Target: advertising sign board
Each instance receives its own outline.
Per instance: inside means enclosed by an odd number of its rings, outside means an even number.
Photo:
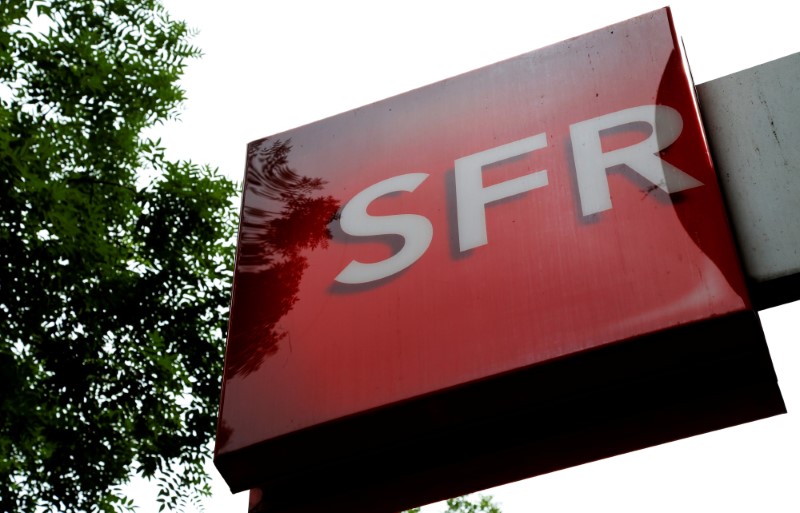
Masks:
[[[724,171],[720,173],[720,181],[740,251],[751,297],[758,310],[800,299],[800,227],[796,220],[800,207],[800,147],[794,143],[800,136],[800,91],[796,86],[800,81],[800,53],[770,62],[697,86],[705,126],[715,134],[710,142],[716,165]]]
[[[271,511],[390,511],[783,412],[783,405],[757,317],[752,311],[699,116],[667,8],[309,125],[253,142],[249,147],[215,462],[233,490],[254,488],[254,502]]]

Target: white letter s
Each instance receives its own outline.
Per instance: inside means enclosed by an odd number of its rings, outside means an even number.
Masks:
[[[387,194],[401,191],[412,192],[430,175],[423,173],[411,173],[390,178],[375,184],[363,190],[350,200],[341,212],[340,223],[342,230],[349,235],[357,236],[400,235],[406,240],[402,249],[389,258],[376,263],[364,263],[353,260],[336,276],[335,280],[341,283],[352,284],[360,284],[383,279],[404,270],[418,260],[425,252],[432,241],[433,229],[429,220],[425,216],[410,214],[403,214],[387,216],[371,216],[366,211],[369,204],[376,199]]]

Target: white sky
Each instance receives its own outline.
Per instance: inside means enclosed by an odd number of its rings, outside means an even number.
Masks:
[[[169,156],[217,166],[231,178],[241,181],[246,142],[314,121],[663,7],[664,1],[441,1],[363,2],[345,1],[165,0],[165,5],[176,16],[200,31],[194,41],[206,54],[188,67],[183,83],[189,97],[180,123],[171,123],[158,130]],[[541,476],[490,491],[502,505],[504,513],[589,511],[596,512],[800,512],[800,419],[795,411],[800,407],[800,302],[762,312],[764,327],[789,414]],[[695,0],[671,2],[677,30],[682,35],[697,84],[799,51],[798,13],[789,1],[725,2]],[[206,503],[206,511],[246,512],[247,494],[232,496],[214,470],[214,497]],[[130,488],[142,513],[157,512],[154,490],[138,482]],[[427,513],[444,511],[441,505],[423,509]]]

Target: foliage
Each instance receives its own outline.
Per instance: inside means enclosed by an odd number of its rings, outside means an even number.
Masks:
[[[476,502],[472,502],[468,496],[462,496],[450,499],[446,501],[448,508],[445,513],[502,513],[498,505],[493,502],[494,497],[479,495]],[[421,508],[414,508],[404,513],[420,513]]]
[[[167,161],[159,142],[145,138],[145,130],[177,115],[184,94],[177,84],[187,60],[200,54],[187,42],[191,35],[184,23],[172,20],[157,0],[4,0],[0,5],[0,374],[4,380],[0,398],[0,511],[110,511],[128,509],[133,505],[119,490],[133,472],[160,480],[162,506],[174,507],[209,491],[203,464],[214,427],[221,372],[224,324],[232,265],[235,216],[231,203],[236,187],[214,170],[189,163]]]
[[[476,502],[471,502],[465,495],[447,500],[448,509],[446,513],[501,513],[499,506],[492,502],[492,496],[479,496]]]

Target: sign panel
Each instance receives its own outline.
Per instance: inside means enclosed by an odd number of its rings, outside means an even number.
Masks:
[[[800,149],[795,143],[800,137],[800,97],[796,84],[800,83],[800,53],[790,56],[702,84],[697,87],[706,126],[715,133],[711,145],[717,167],[721,169],[720,180],[732,220],[751,294],[757,309],[763,309],[800,299],[800,225],[796,221],[800,206]]]
[[[257,487],[272,511],[312,511],[323,505],[348,511],[388,511],[525,476],[776,413],[783,409],[757,319],[751,309],[695,103],[669,15],[665,9],[346,113],[250,143],[216,453],[217,463],[233,490]],[[731,397],[715,402],[721,383],[733,383],[757,402]],[[526,454],[526,464],[512,463],[519,450]],[[710,412],[687,422],[689,410]],[[725,334],[740,333],[742,342],[730,343]],[[743,384],[752,374],[759,392]],[[446,473],[448,484],[432,485]]]

